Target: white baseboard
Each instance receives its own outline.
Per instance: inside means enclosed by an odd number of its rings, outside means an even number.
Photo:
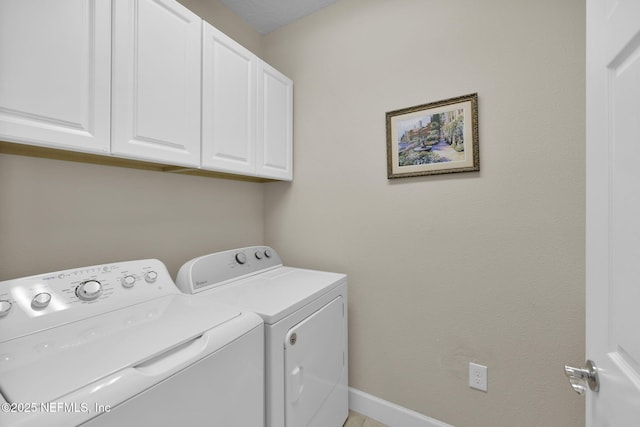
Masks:
[[[385,424],[390,427],[454,427],[450,425],[390,402],[384,400],[350,387],[349,390],[349,405],[350,409],[363,415]]]

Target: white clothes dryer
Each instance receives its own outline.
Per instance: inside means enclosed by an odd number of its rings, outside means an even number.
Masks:
[[[270,427],[338,427],[343,425],[348,415],[347,278],[344,274],[294,268],[283,266],[279,256],[271,247],[255,246],[210,254],[190,260],[180,268],[176,281],[177,286],[186,293],[195,294],[212,303],[223,303],[260,315],[265,323],[266,405],[266,425]]]
[[[260,427],[264,425],[263,365],[264,333],[262,318],[227,306],[208,304],[179,292],[163,264],[157,260],[140,260],[74,269],[0,282],[0,425],[8,427],[27,426],[84,426],[97,427],[118,425]]]

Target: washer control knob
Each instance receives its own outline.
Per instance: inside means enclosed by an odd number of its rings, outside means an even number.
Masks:
[[[267,258],[271,258],[272,254],[272,253],[270,249],[265,249],[264,254]]]
[[[36,296],[32,299],[31,306],[35,309],[42,309],[47,307],[48,306],[50,302],[52,297],[50,293],[46,292],[42,292],[35,295]]]
[[[86,301],[91,301],[97,299],[102,293],[102,286],[100,282],[96,280],[89,280],[80,284],[76,289],[76,294],[79,299]]]
[[[6,300],[0,300],[0,318],[5,316],[8,315],[12,308],[12,304],[10,301]]]
[[[259,251],[256,251],[255,254],[255,258],[259,260],[261,260],[263,258],[263,254]]]
[[[235,259],[239,265],[240,263],[241,265],[246,263],[247,259],[246,255],[242,252],[235,254]]]
[[[144,276],[146,282],[149,283],[153,283],[157,280],[158,276],[158,274],[157,272],[152,270],[153,271],[148,271]]]
[[[126,275],[121,281],[122,286],[125,288],[132,288],[134,285],[136,281],[136,280],[135,276],[131,275]]]

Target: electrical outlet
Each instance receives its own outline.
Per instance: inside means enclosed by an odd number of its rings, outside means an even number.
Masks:
[[[469,363],[469,387],[483,391],[487,392],[487,367],[485,366],[473,363]]]

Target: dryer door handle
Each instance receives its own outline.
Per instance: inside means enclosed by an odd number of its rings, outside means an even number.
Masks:
[[[300,366],[297,366],[291,371],[289,380],[290,388],[290,400],[292,404],[298,401],[302,393],[304,386],[304,367]]]

